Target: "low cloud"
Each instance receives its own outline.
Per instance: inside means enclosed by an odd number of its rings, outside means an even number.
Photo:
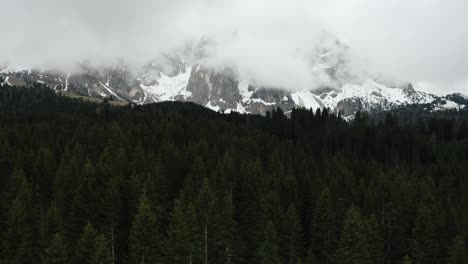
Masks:
[[[335,37],[349,47],[346,67],[342,69],[345,73],[358,78],[364,73],[397,82],[412,81],[422,88],[439,94],[456,90],[468,93],[468,51],[468,20],[464,12],[468,9],[468,2],[461,0],[392,0],[331,0],[327,1],[301,0],[157,0],[3,0],[0,51],[0,62],[16,65],[68,68],[83,60],[89,60],[99,64],[109,64],[121,59],[136,64],[143,63],[161,54],[183,49],[197,42],[203,36],[214,41],[215,45],[207,50],[207,63],[216,66],[228,65],[237,66],[243,75],[247,75],[267,85],[294,88],[313,88],[329,84],[338,85],[321,69],[313,68],[322,48],[334,48],[336,43],[329,40]],[[324,39],[324,34],[333,37]]]

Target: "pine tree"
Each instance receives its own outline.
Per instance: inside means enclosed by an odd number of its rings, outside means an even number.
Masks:
[[[267,220],[260,207],[258,182],[261,177],[262,172],[260,163],[258,160],[255,162],[245,162],[241,168],[241,175],[242,179],[239,184],[237,191],[236,189],[237,206],[239,213],[239,227],[242,238],[245,243],[245,249],[243,257],[247,263],[253,263],[257,260],[254,259],[257,253],[256,250],[261,240]]]
[[[52,185],[55,174],[56,162],[52,151],[49,146],[45,146],[40,149],[35,162],[34,167],[34,172],[32,176],[32,187],[35,191],[34,194],[37,195],[40,202],[40,206],[41,214],[45,214],[49,201],[49,199],[52,193]]]
[[[95,239],[95,244],[93,254],[90,260],[90,264],[109,264],[114,263],[112,259],[112,257],[110,253],[109,246],[108,242],[104,235],[100,234],[102,235],[98,235]]]
[[[436,237],[435,231],[435,227],[431,213],[431,211],[428,207],[422,206],[424,207],[419,208],[412,234],[413,240],[411,245],[412,251],[412,257],[415,264],[438,263],[438,243]]]
[[[310,227],[311,232],[310,236],[311,240],[311,245],[312,249],[316,252],[321,261],[325,263],[329,262],[331,258],[333,248],[332,241],[333,234],[332,227],[333,216],[332,214],[331,207],[330,194],[328,188],[325,188],[321,193],[319,199],[317,200],[313,215],[314,215],[311,228]]]
[[[198,196],[200,193],[204,180],[207,176],[207,173],[205,165],[201,157],[197,156],[196,156],[191,168],[190,167],[190,171],[189,175],[185,181],[183,191],[183,193],[187,199],[192,199]],[[185,197],[180,197],[183,198]]]
[[[453,243],[449,249],[449,255],[447,260],[447,264],[467,264],[468,262],[468,258],[466,250],[465,240],[460,236],[456,236],[453,242]]]
[[[108,244],[104,236],[104,235],[98,233],[92,225],[89,222],[85,227],[81,236],[77,243],[74,255],[72,260],[74,264],[111,264],[112,262],[111,252]]]
[[[170,204],[169,199],[169,195],[170,195],[167,183],[167,173],[163,164],[161,164],[160,157],[154,157],[149,160],[154,160],[153,164],[151,164],[151,174],[149,174],[145,181],[145,186],[147,190],[149,199],[154,207],[154,211],[158,217],[158,221],[163,225],[167,225],[169,218],[169,209],[168,205]],[[149,194],[152,193],[152,195]]]
[[[45,219],[43,226],[41,244],[42,242],[42,247],[45,247],[49,245],[56,234],[59,233],[63,236],[62,231],[63,233],[61,214],[60,216],[56,206],[55,201],[52,201],[51,205],[48,210]]]
[[[297,260],[302,258],[304,250],[304,244],[302,232],[302,227],[298,213],[293,203],[291,203],[288,208],[285,219],[283,222],[282,243],[282,250],[281,248],[283,258],[290,264],[296,264]]]
[[[72,217],[67,207],[68,206],[67,202],[73,199],[74,194],[76,190],[79,185],[79,176],[77,162],[77,155],[72,155],[66,146],[65,153],[62,154],[62,158],[56,172],[55,177],[53,183],[53,199],[55,202],[57,213],[63,218],[64,222],[68,223],[70,221],[64,221],[69,219]]]
[[[336,249],[335,262],[337,264],[363,264],[372,263],[371,257],[369,251],[369,247],[367,239],[366,226],[365,222],[362,217],[360,210],[353,206],[348,209],[344,220],[344,224],[340,239],[338,243],[338,248]]]
[[[384,247],[383,242],[383,238],[380,233],[376,217],[372,214],[370,217],[366,219],[366,232],[367,236],[366,240],[368,244],[368,247],[369,253],[373,263],[383,263],[383,253]]]
[[[407,255],[406,254],[403,258],[402,262],[400,263],[405,264],[411,264],[413,263],[411,258]]]
[[[239,236],[239,231],[237,222],[234,217],[234,207],[231,193],[229,192],[221,199],[217,199],[215,206],[215,213],[216,213],[214,226],[212,229],[212,237],[214,249],[213,250],[214,263],[224,263],[228,264],[233,263],[237,263],[241,261],[241,242]]]
[[[160,242],[162,238],[158,231],[157,219],[152,209],[152,206],[144,191],[141,196],[138,208],[138,212],[133,221],[132,227],[130,231],[129,242],[129,246],[130,256],[129,263],[133,263],[137,264],[144,263],[159,263],[161,256],[161,251]]]
[[[281,260],[279,254],[279,243],[275,226],[273,222],[269,221],[266,226],[263,236],[258,249],[257,256],[257,263],[262,264],[280,264]]]
[[[133,152],[132,158],[132,162],[131,167],[132,165],[132,171],[133,175],[137,175],[141,176],[147,172],[147,164],[146,160],[145,151],[141,142],[139,142],[136,146]]]
[[[309,249],[307,252],[306,257],[304,259],[303,263],[306,264],[318,264],[320,263],[318,259],[315,254],[313,249]]]
[[[45,250],[45,251],[42,255],[41,260],[42,258],[42,264],[63,264],[68,263],[68,249],[61,233],[55,233],[52,238],[49,245],[48,246]]]
[[[36,250],[38,240],[36,230],[38,226],[35,220],[35,217],[31,187],[26,178],[22,169],[16,169],[13,173],[10,180],[8,193],[4,197],[12,198],[9,201],[11,204],[6,213],[5,224],[5,230],[2,230],[3,234],[2,239],[1,262],[6,264],[13,263],[37,263]]]
[[[201,230],[199,226],[199,222],[197,216],[194,206],[190,203],[186,205],[180,204],[182,203],[176,199],[174,209],[171,215],[171,218],[166,246],[165,262],[169,264],[188,263],[202,263],[202,242]]]
[[[209,258],[209,253],[211,249],[209,234],[213,225],[214,217],[214,195],[208,182],[207,178],[204,178],[201,188],[200,192],[199,205],[199,210],[200,218],[202,226],[203,233],[204,255],[204,263],[208,264]]]
[[[87,160],[82,171],[81,181],[74,196],[74,199],[72,203],[72,216],[66,224],[67,235],[73,240],[78,239],[84,227],[88,222],[92,223],[95,218],[95,212],[97,212],[98,206],[98,193],[102,193],[102,190],[95,190],[96,182],[96,173],[95,168],[89,160]]]

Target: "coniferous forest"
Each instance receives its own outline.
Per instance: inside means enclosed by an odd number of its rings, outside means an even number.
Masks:
[[[190,103],[173,102],[139,106],[114,107],[106,101],[100,104],[58,96],[50,89],[39,85],[29,88],[15,88],[4,85],[0,90],[0,264],[38,263],[107,264],[113,263],[216,264],[221,263],[302,264],[405,264],[468,263],[466,239],[468,234],[468,122],[461,118],[429,118],[407,121],[392,115],[377,120],[359,112],[351,123],[328,111],[296,109],[286,115],[279,109],[262,116],[218,113]]]

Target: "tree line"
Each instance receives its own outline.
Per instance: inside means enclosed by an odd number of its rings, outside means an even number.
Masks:
[[[465,242],[468,232],[468,123],[462,119],[435,118],[406,121],[392,115],[376,120],[357,112],[353,122],[345,122],[340,116],[327,110],[294,109],[288,117],[278,108],[264,115],[220,114],[190,103],[173,102],[139,106],[113,107],[107,103],[99,104],[59,96],[45,86],[37,85],[26,89],[4,85],[0,90],[0,263],[68,263],[75,264],[136,263],[243,263],[286,264],[344,263],[468,263]]]

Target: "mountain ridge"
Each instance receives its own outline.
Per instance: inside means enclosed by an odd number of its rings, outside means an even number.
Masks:
[[[432,104],[431,111],[440,111],[448,109],[461,109],[468,106],[468,97],[460,94],[452,94],[445,96],[439,96],[415,90],[411,83],[397,85],[388,83],[368,75],[356,77],[349,62],[348,46],[328,36],[327,45],[302,53],[309,66],[310,78],[326,78],[326,83],[318,84],[314,89],[290,87],[283,87],[279,85],[266,85],[254,78],[244,76],[237,67],[228,65],[216,66],[209,62],[210,52],[217,43],[205,37],[192,47],[169,55],[161,55],[145,64],[138,66],[128,64],[122,60],[107,66],[97,66],[87,61],[78,63],[73,71],[33,69],[29,67],[0,67],[0,74],[7,83],[18,86],[26,86],[36,83],[44,84],[56,91],[74,92],[78,95],[103,99],[109,97],[115,100],[135,104],[143,104],[166,101],[187,101],[197,103],[213,110],[228,113],[232,111],[243,113],[262,114],[278,107],[287,113],[297,106],[315,110],[328,108],[336,112],[341,112],[344,117],[351,117],[358,111],[384,111],[405,105],[422,104]],[[293,78],[287,75],[283,78]]]
[[[295,107],[318,109],[328,108],[332,110],[342,112],[344,116],[351,116],[358,111],[378,111],[389,110],[400,106],[416,104],[432,104],[435,112],[447,109],[462,109],[468,105],[468,97],[458,93],[451,94],[444,96],[438,96],[420,91],[416,91],[411,84],[401,87],[389,87],[370,78],[361,84],[346,83],[339,89],[326,87],[321,89],[292,91],[278,88],[256,87],[254,83],[238,78],[233,70],[228,68],[218,71],[199,64],[190,65],[182,64],[178,73],[170,75],[160,72],[148,71],[136,78],[125,68],[116,68],[98,69],[87,66],[82,68],[78,71],[70,73],[35,70],[23,67],[19,68],[8,67],[0,71],[5,83],[18,86],[26,86],[33,83],[42,83],[57,91],[71,91],[81,95],[98,98],[111,97],[115,100],[131,103],[140,104],[165,101],[188,101],[197,103],[216,111],[262,114],[273,108],[281,107],[286,113]]]

